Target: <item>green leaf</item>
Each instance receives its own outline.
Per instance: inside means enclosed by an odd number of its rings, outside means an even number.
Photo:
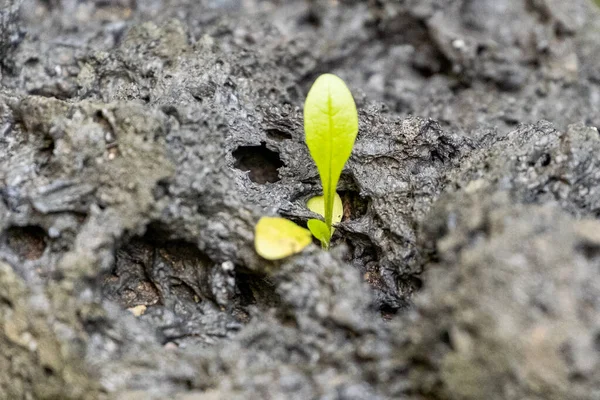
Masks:
[[[323,221],[316,219],[308,219],[307,225],[310,231],[321,243],[324,250],[329,248],[330,239],[332,234],[329,227]]]
[[[340,197],[336,192],[334,195],[334,200],[332,218],[332,224],[335,225],[341,222],[343,214],[343,205],[342,201]],[[324,217],[324,196],[315,196],[308,200],[307,205],[306,203],[308,209]],[[332,228],[331,231],[332,236],[335,230]]]
[[[300,252],[312,242],[311,232],[286,219],[277,217],[262,217],[255,226],[255,251],[262,257],[268,260],[278,260]]]
[[[325,222],[331,232],[333,217],[334,196],[340,176],[346,162],[350,156],[358,130],[358,117],[353,97],[343,80],[332,74],[324,74],[317,79],[308,93],[304,108],[305,141],[319,172],[323,188],[324,198],[324,212]]]

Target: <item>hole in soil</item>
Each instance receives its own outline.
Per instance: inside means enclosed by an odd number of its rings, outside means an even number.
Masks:
[[[163,179],[156,183],[158,184],[152,189],[153,198],[156,200],[159,200],[167,195],[169,191],[169,183],[167,180]]]
[[[573,32],[569,29],[562,23],[558,22],[554,24],[554,32],[557,39],[561,39],[563,40],[568,38],[574,36]]]
[[[381,315],[381,316],[384,320],[389,321],[393,319],[396,315],[398,310],[397,308],[392,308],[385,304],[384,304],[379,307],[379,311]]]
[[[104,292],[105,296],[117,302],[126,308],[142,305],[149,306],[169,303],[175,299],[192,305],[211,296],[200,283],[205,281],[212,263],[209,259],[194,246],[185,242],[177,241],[160,242],[160,236],[149,232],[144,238],[135,238],[116,252],[116,261],[112,274],[104,279]]]
[[[24,227],[11,227],[6,231],[7,243],[11,250],[22,259],[33,260],[39,259],[43,254],[46,248],[48,237],[43,229],[37,226],[26,226]]]
[[[266,136],[271,139],[274,140],[279,141],[288,140],[292,139],[292,135],[286,132],[282,131],[278,129],[267,129],[266,132]]]
[[[451,349],[454,350],[451,338],[449,332],[446,330],[445,330],[441,332],[440,337],[440,341],[445,344]]]
[[[44,165],[48,164],[52,157],[55,148],[55,144],[53,138],[48,135],[46,135],[43,140],[43,144],[38,150],[38,159],[42,160],[38,164]]]
[[[358,191],[352,190],[347,190],[343,191],[338,192],[342,200],[344,211],[342,220],[352,220],[359,219],[367,213],[369,202],[369,200],[361,196]]]
[[[183,343],[209,345],[215,343],[216,339],[230,336],[251,319],[247,307],[251,305],[260,309],[266,309],[279,301],[279,297],[261,276],[240,271],[231,263],[215,263],[194,244],[180,240],[168,240],[174,235],[158,224],[151,224],[144,236],[134,238],[116,251],[114,265],[111,272],[101,277],[103,296],[127,309],[153,326],[160,332],[162,343],[171,342],[178,346]]]
[[[251,181],[257,183],[261,184],[277,182],[279,179],[278,169],[284,165],[280,158],[278,153],[267,148],[264,142],[259,146],[240,146],[232,153],[236,160],[234,167],[242,171],[249,171],[248,175]]]
[[[313,10],[312,10],[307,13],[300,19],[301,23],[309,25],[312,27],[319,27],[321,24],[321,19],[317,13]]]
[[[40,62],[40,59],[36,57],[30,57],[24,62],[24,66],[28,67],[32,67],[36,65]]]
[[[346,231],[341,234],[349,249],[345,260],[362,274],[364,280],[369,286],[373,292],[375,305],[384,319],[390,319],[401,311],[409,308],[412,304],[411,299],[414,293],[422,287],[422,281],[417,277],[398,277],[395,270],[383,267],[380,262],[380,252],[377,246],[366,233]]]
[[[419,45],[414,59],[412,60],[411,67],[423,78],[427,79],[439,74],[447,76],[451,76],[452,72],[452,63],[443,53],[433,46],[429,46]]]
[[[578,251],[582,253],[587,260],[592,260],[598,257],[600,257],[600,246],[597,245],[592,243],[584,242],[579,244],[576,247]]]
[[[552,158],[549,154],[545,153],[544,153],[541,158],[541,166],[543,166],[543,167],[547,166],[551,163],[552,159]]]

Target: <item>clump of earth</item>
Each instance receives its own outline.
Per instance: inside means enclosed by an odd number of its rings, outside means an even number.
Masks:
[[[600,11],[592,0],[301,1],[169,0],[0,0],[0,399],[286,399],[359,400],[600,399],[600,133]],[[279,261],[264,261],[254,250],[254,226],[261,216],[282,216],[304,226],[311,215],[305,201],[322,193],[318,175],[304,142],[302,106],[311,83],[325,71],[341,76],[352,91],[359,111],[359,134],[338,188],[345,210],[327,253],[316,242],[300,253]]]

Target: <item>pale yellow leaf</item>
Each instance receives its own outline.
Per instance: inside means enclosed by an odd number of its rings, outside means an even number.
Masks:
[[[268,260],[278,260],[300,252],[313,241],[310,231],[297,225],[293,222],[280,217],[262,217],[255,227],[255,249],[260,256]]]
[[[315,196],[308,200],[307,205],[306,203],[308,209],[324,217],[325,215],[324,211],[325,207],[324,202],[324,196]],[[337,224],[341,222],[343,214],[343,204],[341,199],[338,193],[335,193],[334,198],[332,218],[332,224]]]

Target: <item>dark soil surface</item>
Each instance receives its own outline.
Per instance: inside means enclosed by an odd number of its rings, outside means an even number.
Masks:
[[[352,400],[383,399],[432,400],[599,400],[600,390],[600,133],[600,13],[593,0],[86,0],[0,0],[0,399]],[[263,261],[253,250],[253,227],[261,216],[281,215],[303,225],[310,216],[304,202],[321,191],[317,172],[304,143],[302,113],[304,97],[315,78],[326,71],[344,78],[356,98],[361,123],[357,141],[338,188],[346,210],[329,253],[312,244],[302,253],[278,262]]]

